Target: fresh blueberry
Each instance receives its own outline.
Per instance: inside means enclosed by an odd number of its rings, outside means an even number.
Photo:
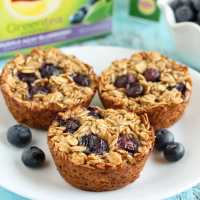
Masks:
[[[149,69],[146,69],[144,73],[144,78],[145,76],[146,81],[156,82],[160,81],[160,73],[158,69],[151,68],[147,68]]]
[[[17,75],[20,80],[27,83],[28,84],[30,84],[33,83],[36,79],[37,81],[37,77],[35,73],[28,73],[18,72],[18,74]]]
[[[13,145],[17,147],[24,147],[30,143],[32,138],[32,134],[30,129],[28,127],[18,124],[16,125],[15,125],[9,128],[7,132],[7,140]]]
[[[48,78],[54,75],[55,76],[56,76],[62,73],[62,69],[61,69],[57,66],[56,66],[53,64],[49,63],[45,63],[45,65],[44,63],[40,69],[40,71],[42,78]]]
[[[177,8],[185,5],[191,7],[192,5],[191,0],[174,0],[170,3],[170,7],[171,6],[173,10],[176,10]]]
[[[24,164],[28,167],[33,168],[38,168],[42,166],[44,164],[45,160],[45,155],[43,151],[37,147],[33,146],[25,150],[24,151],[22,154],[22,160]]]
[[[191,6],[191,0],[179,0],[179,4],[182,5],[186,5]]]
[[[70,23],[73,24],[77,24],[82,22],[85,16],[85,12],[81,10],[78,11],[73,15],[70,17]]]
[[[130,74],[125,74],[127,75],[122,75],[117,77],[114,83],[115,87],[120,88],[125,88],[127,84],[132,83],[138,82],[137,81],[134,75]]]
[[[76,83],[77,84],[81,86],[86,87],[90,85],[91,83],[91,81],[87,75],[77,74],[73,77],[73,79]]]
[[[65,131],[70,132],[68,133],[73,133],[78,130],[81,125],[79,120],[72,118],[70,118],[66,120],[60,119],[59,122],[60,126],[62,126],[66,128]]]
[[[143,95],[144,91],[144,87],[139,83],[133,83],[131,84],[127,84],[126,87],[126,93],[128,97],[130,97],[135,98]]]
[[[51,92],[51,88],[48,86],[36,86],[38,85],[32,86],[30,84],[29,89],[29,98],[32,99],[35,94],[40,94],[38,93],[43,94],[47,94]]]
[[[117,143],[119,148],[123,149],[129,152],[130,153],[134,154],[135,153],[138,151],[138,145],[139,147],[138,141],[131,136],[127,135],[122,135],[118,138],[118,142]]]
[[[197,15],[196,22],[199,26],[200,24],[200,10]]]
[[[184,6],[178,7],[175,11],[175,15],[177,23],[178,22],[183,22],[192,21],[194,18],[194,13],[191,7],[190,7],[186,5],[182,5]]]
[[[172,133],[166,129],[162,128],[160,130],[159,128],[156,132],[155,148],[159,151],[163,151],[165,148],[169,143],[173,143],[174,141],[174,137]]]
[[[82,7],[78,10],[81,11],[86,15],[88,11],[88,8],[85,6]]]
[[[170,5],[173,10],[176,10],[180,5],[180,4],[179,0],[175,0],[171,2]]]
[[[89,154],[93,153],[96,154],[102,155],[104,153],[109,151],[109,147],[107,141],[106,141],[98,136],[99,135],[96,135],[92,133],[91,134],[83,136],[80,140],[79,143],[79,145],[82,145],[86,147],[86,153]]]
[[[97,119],[102,119],[103,117],[100,113],[98,109],[95,107],[90,106],[90,107],[87,108],[89,112],[88,115],[91,116],[92,116]]]
[[[200,11],[200,0],[191,0],[191,2],[193,6],[196,11]]]
[[[176,143],[171,143],[166,146],[164,150],[164,155],[166,159],[167,160],[171,162],[175,162],[179,160],[183,157],[185,153],[185,149],[183,145],[179,143],[175,142]]]

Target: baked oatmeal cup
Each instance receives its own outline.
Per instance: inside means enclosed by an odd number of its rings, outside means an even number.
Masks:
[[[50,150],[58,170],[61,175],[67,182],[76,187],[84,190],[95,191],[105,191],[114,190],[123,187],[137,179],[144,166],[147,159],[153,148],[154,142],[154,133],[151,127],[146,114],[140,116],[136,114],[128,112],[124,110],[115,110],[111,109],[105,110],[98,107],[93,107],[83,108],[77,107],[75,109],[59,113],[56,119],[49,128],[48,135],[48,142]]]
[[[103,103],[106,108],[124,109],[138,113],[147,113],[151,124],[155,129],[166,128],[174,124],[182,116],[190,99],[192,90],[192,81],[187,67],[177,63],[156,52],[140,52],[132,55],[129,59],[125,59],[113,62],[110,67],[103,72],[99,81],[99,95]]]
[[[38,128],[47,129],[54,118],[57,112],[68,109],[70,109],[77,105],[88,106],[95,93],[97,85],[97,78],[91,66],[88,65],[79,60],[74,56],[70,55],[66,55],[57,49],[51,49],[46,50],[38,49],[33,49],[29,55],[19,55],[15,58],[6,64],[2,72],[1,79],[1,89],[6,103],[10,111],[18,122],[26,124],[31,127]]]

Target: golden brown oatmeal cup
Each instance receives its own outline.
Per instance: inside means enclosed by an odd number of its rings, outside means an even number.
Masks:
[[[154,142],[154,134],[147,117],[145,114],[140,116],[123,110],[116,110],[110,109],[106,110],[96,107],[82,108],[78,107],[59,114],[50,127],[48,133],[48,142],[50,150],[58,170],[63,178],[72,185],[83,190],[96,191],[107,191],[121,188],[134,181],[138,178],[140,173],[143,168],[148,157],[153,148]]]
[[[183,114],[189,102],[192,91],[192,81],[187,67],[177,63],[156,52],[140,52],[132,55],[129,59],[125,59],[113,62],[110,67],[103,72],[99,80],[99,95],[103,103],[106,108],[125,109],[132,112],[132,111],[140,114],[145,113],[148,115],[150,122],[155,129],[166,128],[174,124]]]
[[[46,50],[38,49],[33,49],[29,55],[19,55],[15,58],[6,64],[2,72],[1,79],[1,89],[6,103],[10,111],[18,122],[26,124],[31,127],[38,128],[47,129],[57,113],[63,110],[70,109],[78,105],[85,106],[87,107],[90,103],[95,93],[97,86],[97,78],[91,66],[84,63],[72,55],[66,55],[57,49],[51,49]]]

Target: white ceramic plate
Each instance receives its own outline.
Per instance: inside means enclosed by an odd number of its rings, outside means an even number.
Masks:
[[[11,146],[6,139],[6,132],[8,127],[16,123],[10,113],[9,113],[1,96],[0,97],[0,185],[23,196],[33,199],[49,200],[53,199],[86,200],[92,200],[96,199],[101,200],[106,200],[115,199],[119,200],[146,199],[150,200],[161,199],[174,195],[200,182],[200,175],[199,171],[200,167],[200,125],[199,121],[200,117],[200,75],[193,70],[190,70],[193,80],[193,96],[189,107],[183,118],[176,125],[171,128],[172,132],[175,134],[176,140],[182,142],[185,146],[186,150],[186,154],[182,160],[176,163],[168,163],[161,159],[159,155],[155,153],[152,154],[143,171],[140,178],[135,182],[124,188],[123,189],[111,192],[104,192],[98,193],[81,191],[65,183],[56,170],[49,152],[46,139],[46,132],[36,130],[32,130],[33,134],[33,140],[32,144],[40,147],[45,151],[48,163],[43,169],[34,170],[26,168],[21,161],[21,154],[22,150]],[[94,66],[95,71],[99,74],[113,60],[130,56],[135,51],[129,49],[106,47],[74,47],[62,49],[64,52],[74,54],[88,63]]]

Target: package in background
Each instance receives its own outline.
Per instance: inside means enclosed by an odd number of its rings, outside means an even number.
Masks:
[[[113,4],[112,0],[1,0],[0,3],[0,45],[0,57],[12,55],[16,51],[38,46],[61,45],[89,38],[106,34],[111,32],[112,19],[111,21]]]
[[[160,15],[160,11],[157,5],[157,0],[130,0],[130,15],[135,17],[150,20],[155,21],[159,21]]]

